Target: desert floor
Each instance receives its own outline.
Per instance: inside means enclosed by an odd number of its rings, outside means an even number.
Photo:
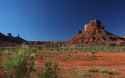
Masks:
[[[58,66],[60,69],[63,76],[61,77],[66,78],[81,78],[83,77],[78,75],[83,75],[79,73],[84,73],[84,71],[86,71],[90,69],[98,69],[99,71],[103,71],[103,74],[104,72],[105,74],[104,69],[111,72],[111,71],[115,73],[117,72],[117,74],[108,73],[112,75],[112,77],[110,76],[101,76],[103,75],[98,73],[100,72],[96,72],[96,77],[93,74],[93,77],[84,77],[86,78],[125,78],[125,53],[123,52],[97,52],[93,54],[89,52],[79,52],[75,51],[77,52],[70,52],[54,53],[46,53],[38,55],[35,62],[36,66],[37,68],[38,66],[38,69],[43,66],[46,60],[48,60],[55,61],[58,65]]]

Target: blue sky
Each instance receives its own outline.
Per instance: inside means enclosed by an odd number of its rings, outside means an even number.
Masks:
[[[107,30],[119,35],[125,35],[125,0],[0,0],[0,32],[7,33],[11,33],[16,36],[16,35],[21,34],[19,35],[27,40],[43,40],[41,41],[50,40],[67,40],[71,38],[75,33],[77,33],[81,26],[85,24],[89,19],[94,18],[100,19],[104,24]]]

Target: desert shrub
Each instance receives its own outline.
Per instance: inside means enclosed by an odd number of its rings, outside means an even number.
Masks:
[[[15,56],[11,58],[3,65],[6,70],[10,73],[12,74],[13,69],[15,71],[13,75],[15,75],[16,78],[23,78],[25,75],[27,71],[26,63],[27,65],[27,59],[31,56],[29,55],[33,53],[29,51],[31,51],[28,47],[27,49],[25,48],[22,48],[18,49],[18,50],[15,54]],[[10,75],[9,74],[9,76],[10,76]]]
[[[18,65],[17,66],[15,69],[16,73],[15,71],[15,77],[18,78],[24,78],[26,74],[27,70],[26,65],[26,61],[23,61]]]
[[[93,77],[92,74],[88,73],[84,74],[83,73],[83,78],[92,78]]]
[[[57,64],[50,62],[46,62],[44,69],[44,70],[41,75],[40,78],[58,78],[58,68]]]
[[[111,75],[115,75],[119,74],[116,70],[108,69],[104,68],[106,69],[102,68],[104,69],[100,69],[100,73],[105,74]]]
[[[87,46],[75,47],[70,48],[72,47],[66,47],[62,49],[60,46],[60,48],[58,47],[59,50],[57,51],[71,51],[71,52],[75,50],[86,52],[96,51],[97,52],[101,51],[106,52],[124,52],[125,50],[125,46],[118,46],[104,45],[91,45]],[[57,50],[57,48],[52,48],[55,50]]]
[[[98,73],[99,71],[100,70],[96,68],[93,68],[86,70],[91,73]]]
[[[119,72],[115,70],[106,68],[89,68],[88,70],[84,70],[82,73],[82,78],[96,78],[97,76],[98,75],[103,76],[105,78],[116,78],[119,74]]]

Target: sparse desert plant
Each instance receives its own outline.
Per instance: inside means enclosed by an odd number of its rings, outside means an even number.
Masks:
[[[83,70],[82,73],[83,73],[82,78],[96,78],[98,74],[99,75],[102,77],[107,78],[118,78],[116,77],[120,74],[115,70],[114,70],[106,68],[90,68],[87,70]],[[100,77],[99,76],[99,78],[100,78]]]
[[[95,68],[90,68],[92,69],[88,69],[87,71],[93,73],[98,73],[99,71],[99,69]]]
[[[58,78],[58,68],[57,64],[50,62],[46,62],[45,65],[44,70],[40,76],[40,78]]]
[[[108,69],[104,68],[106,69],[102,68],[104,69],[100,69],[100,73],[107,75],[111,78],[113,78],[117,75],[119,75],[119,72],[115,71],[117,70]]]
[[[31,52],[28,51],[31,51],[29,49],[23,49],[22,48],[20,49],[16,52],[15,56],[11,58],[3,65],[4,67],[8,72],[11,73],[11,75],[15,75],[16,78],[23,78],[25,75],[27,71],[27,67],[26,68],[27,60],[30,57],[30,54],[33,54]],[[14,72],[13,71],[14,71]],[[13,73],[12,72],[13,72]],[[10,76],[10,75],[9,76]]]

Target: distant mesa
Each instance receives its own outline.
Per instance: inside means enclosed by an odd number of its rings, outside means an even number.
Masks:
[[[85,44],[90,45],[95,44],[99,44],[114,45],[123,45],[124,44],[125,46],[125,38],[121,37],[109,32],[106,30],[105,29],[105,28],[101,21],[96,19],[91,19],[93,20],[89,20],[88,23],[83,26],[85,27],[81,29],[69,42],[69,44],[74,44],[72,45],[81,44]]]

